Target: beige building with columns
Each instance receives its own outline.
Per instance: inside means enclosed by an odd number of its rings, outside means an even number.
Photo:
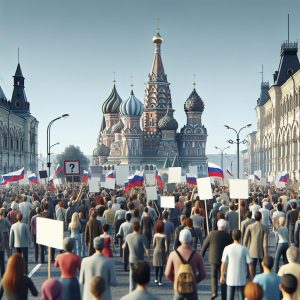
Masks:
[[[299,149],[300,133],[299,129],[300,115],[299,109],[300,105],[300,66],[297,54],[298,50],[298,43],[284,42],[281,47],[281,57],[278,70],[274,74],[274,84],[270,87],[268,82],[262,82],[261,87],[261,93],[260,97],[257,101],[256,111],[257,131],[253,132],[248,135],[248,153],[244,156],[244,169],[249,171],[249,174],[253,174],[257,170],[261,170],[262,177],[275,179],[282,171],[288,171],[289,177],[294,183],[299,181],[300,175],[300,154]]]

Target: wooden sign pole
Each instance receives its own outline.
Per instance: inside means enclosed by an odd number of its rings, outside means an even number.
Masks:
[[[48,247],[48,279],[52,278],[51,277],[51,247]]]
[[[208,200],[204,200],[205,206],[206,221],[207,230],[207,234],[209,234],[210,231],[209,230],[208,216],[207,205],[206,201]]]

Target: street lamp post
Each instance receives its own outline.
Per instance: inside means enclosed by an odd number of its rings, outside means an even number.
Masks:
[[[50,140],[50,133],[52,124],[56,121],[62,118],[65,118],[69,116],[69,114],[63,114],[63,115],[54,119],[48,124],[47,129],[47,158],[48,176],[48,180],[50,177],[51,167],[51,163],[50,159],[51,157],[51,153],[50,151],[51,147],[52,147],[58,143],[51,145]]]
[[[253,125],[251,124],[246,124],[248,125],[244,126],[238,130],[235,129],[227,125],[223,125],[228,129],[233,130],[236,134],[236,141],[234,141],[231,139],[227,141],[228,143],[232,144],[236,144],[237,146],[237,177],[239,180],[239,171],[240,167],[239,156],[239,150],[240,144],[245,144],[248,142],[245,139],[241,141],[240,140],[240,132],[244,129],[249,127]]]
[[[228,146],[224,148],[220,148],[216,146],[215,145],[215,149],[220,150],[221,158],[221,167],[224,173],[223,167],[223,163],[224,151],[229,148],[231,147],[229,146]]]

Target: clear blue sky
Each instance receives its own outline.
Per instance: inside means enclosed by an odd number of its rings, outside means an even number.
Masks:
[[[265,71],[264,79],[273,83],[272,75],[279,65],[281,42],[287,39],[287,14],[290,13],[290,40],[300,39],[300,1],[258,0],[247,1],[213,0],[202,1],[160,0],[145,1],[139,0],[102,1],[54,0],[43,1],[37,0],[0,0],[0,84],[9,100],[12,92],[12,77],[17,65],[17,48],[20,47],[20,60],[23,73],[26,78],[26,93],[31,106],[31,112],[39,121],[39,152],[46,153],[46,127],[51,120],[63,113],[70,113],[70,118],[58,122],[53,125],[51,134],[53,143],[60,142],[53,150],[57,154],[70,144],[78,145],[87,154],[91,154],[95,147],[102,117],[101,106],[112,89],[113,72],[116,72],[117,88],[123,100],[130,96],[130,76],[133,76],[135,95],[143,101],[145,86],[153,59],[153,46],[151,39],[156,30],[156,18],[160,18],[160,32],[164,39],[162,54],[165,70],[168,75],[175,114],[181,127],[186,120],[183,108],[183,103],[192,90],[193,74],[196,74],[197,90],[205,104],[203,122],[208,131],[207,153],[216,153],[215,145],[222,147],[227,146],[226,140],[235,137],[222,126],[227,124],[237,128],[251,122],[255,130],[255,105],[260,92],[261,76],[259,72],[263,63]],[[227,152],[235,153],[234,147]]]

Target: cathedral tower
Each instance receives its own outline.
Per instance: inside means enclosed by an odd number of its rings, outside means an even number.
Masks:
[[[155,46],[154,58],[151,71],[148,82],[146,83],[146,87],[144,103],[144,112],[142,118],[142,123],[144,134],[144,152],[145,156],[153,156],[157,154],[157,150],[161,139],[161,131],[158,125],[159,120],[166,115],[168,104],[172,110],[172,103],[169,85],[164,69],[161,56],[161,47],[163,40],[158,31],[152,40]]]

